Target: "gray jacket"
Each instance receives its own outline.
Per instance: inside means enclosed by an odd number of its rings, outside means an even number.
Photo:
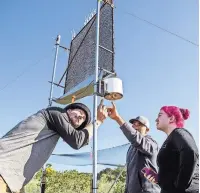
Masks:
[[[159,186],[148,181],[143,175],[141,171],[144,167],[151,167],[155,172],[159,172],[157,170],[156,157],[157,159],[158,149],[159,151],[158,145],[155,140],[154,140],[148,135],[144,136],[142,135],[128,124],[127,122],[120,127],[126,137],[131,143],[131,145],[127,153],[127,161],[126,159],[127,169],[126,186],[125,193],[158,193],[160,192],[160,188]]]
[[[88,142],[89,138],[89,132],[85,129],[79,131],[74,129],[70,122],[65,110],[57,107],[51,107],[34,114],[27,118],[18,124],[3,137],[0,140],[0,174],[8,185],[12,192],[19,192],[32,178],[35,174],[45,163],[49,158],[53,151],[60,137],[62,137],[65,142],[75,149],[78,149],[89,143]],[[0,188],[0,193],[1,193],[1,186]]]

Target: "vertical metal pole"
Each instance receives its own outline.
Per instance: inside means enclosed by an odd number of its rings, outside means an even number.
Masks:
[[[53,105],[52,104],[52,99],[53,89],[54,83],[53,85],[54,81],[56,68],[57,61],[58,51],[60,43],[61,36],[59,34],[56,39],[56,45],[55,43],[56,47],[56,51],[55,54],[54,63],[52,77],[51,84],[50,93],[49,102],[49,106]]]
[[[42,169],[41,184],[41,193],[45,193],[46,183],[46,166],[43,166]]]
[[[93,106],[93,193],[97,193],[97,130],[96,126],[97,116],[97,89],[98,75],[98,71],[99,53],[99,32],[100,14],[100,4],[101,0],[97,0],[97,6],[96,23],[96,50],[95,67],[95,80],[94,78],[95,86],[95,90],[93,102],[94,103]]]
[[[59,35],[57,35],[56,42],[56,49],[54,61],[53,71],[52,75],[51,86],[50,91],[49,104],[49,108],[52,104],[52,98],[53,90],[54,82],[56,67],[57,63],[58,49],[59,49],[61,36]],[[46,168],[45,164],[42,168],[41,186],[41,193],[44,193],[45,192],[46,180]]]

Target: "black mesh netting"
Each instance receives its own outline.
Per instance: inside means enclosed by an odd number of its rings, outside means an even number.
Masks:
[[[98,156],[97,160],[98,164],[112,166],[124,166],[126,162],[126,155],[130,145],[129,143],[123,145],[101,150],[98,150],[97,154]],[[55,163],[60,164],[75,166],[83,166],[92,165],[92,154],[91,152],[87,152],[85,153],[65,154],[55,154],[57,153],[52,154],[51,159],[51,161]]]
[[[90,76],[94,74],[95,70],[95,58],[96,36],[96,15],[94,15],[92,19],[87,23],[71,42],[70,51],[67,70],[66,73],[66,78],[65,85],[64,94],[69,91]],[[105,4],[101,6],[100,17],[100,23],[99,42],[100,46],[99,51],[99,67],[100,67],[112,72],[114,71],[114,48],[113,43],[114,45],[113,28],[113,8],[109,4]],[[102,48],[103,47],[111,51],[110,52]]]

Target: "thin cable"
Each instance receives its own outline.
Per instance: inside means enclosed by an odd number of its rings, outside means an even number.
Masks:
[[[48,57],[49,57],[49,55],[41,59],[34,64],[32,64],[28,66],[18,75],[12,80],[3,86],[0,90],[0,93],[2,91],[9,86],[15,82],[22,76],[31,69],[31,67],[38,65],[40,62],[44,60]],[[51,52],[55,49],[53,48]]]
[[[124,12],[124,13],[132,16],[136,18],[149,24],[159,29],[161,29],[161,30],[166,32],[179,38],[183,40],[196,46],[199,47],[199,45],[198,44],[187,39],[175,33],[168,30],[153,23],[145,19],[141,18],[136,15],[132,13],[126,12]]]
[[[74,153],[70,154],[56,153],[52,153],[51,155],[59,156],[70,157],[83,157],[84,155],[88,156],[90,152],[83,152],[79,153]],[[124,144],[108,148],[106,148],[98,150],[99,152],[102,151],[116,149],[114,148],[129,146],[130,144],[131,143],[128,143]]]
[[[125,172],[126,167],[126,163],[125,165],[121,170],[119,174],[112,185],[111,186],[108,192],[106,193],[110,193],[111,190],[116,183],[122,174],[124,170]]]
[[[123,13],[131,16],[136,18],[137,19],[138,19],[146,23],[159,29],[172,35],[189,43],[195,46],[199,47],[200,46],[196,43],[177,34],[168,30],[153,23],[147,20],[140,17],[133,13],[125,12],[127,11],[122,11]]]

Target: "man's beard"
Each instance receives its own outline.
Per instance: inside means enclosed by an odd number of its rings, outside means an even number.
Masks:
[[[71,124],[75,129],[79,127],[81,125],[74,123],[71,119]]]
[[[71,120],[71,125],[75,128],[79,127],[76,125],[78,124],[76,124],[72,121]]]

